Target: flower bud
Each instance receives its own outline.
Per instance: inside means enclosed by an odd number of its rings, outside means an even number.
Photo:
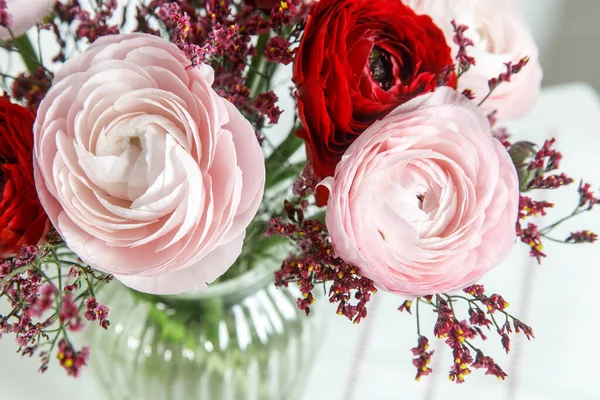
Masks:
[[[528,190],[528,184],[536,177],[536,169],[531,170],[529,166],[535,159],[537,151],[536,145],[533,143],[525,141],[519,141],[510,146],[509,153],[518,174],[520,191],[523,192]]]

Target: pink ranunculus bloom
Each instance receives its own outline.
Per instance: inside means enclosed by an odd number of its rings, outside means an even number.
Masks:
[[[30,28],[38,22],[39,22],[49,13],[56,2],[56,0],[6,0],[7,4],[7,8],[12,17],[12,22],[10,28],[15,36],[19,36],[25,33]],[[0,27],[0,40],[7,40],[11,38],[9,31],[5,27]]]
[[[377,286],[399,295],[418,296],[450,291],[471,285],[506,257],[514,244],[519,193],[517,174],[508,153],[500,142],[492,137],[487,117],[474,104],[452,89],[445,87],[411,100],[368,128],[350,147],[337,167],[333,178],[327,178],[323,183],[330,191],[326,215],[326,222],[336,253],[345,261],[359,267],[362,274],[374,281]]]
[[[459,24],[468,26],[465,36],[473,41],[474,46],[466,48],[468,55],[475,58],[476,64],[459,79],[459,90],[472,89],[476,96],[475,102],[479,103],[488,94],[488,80],[506,71],[505,63],[510,62],[515,64],[524,57],[529,57],[529,63],[522,71],[512,77],[510,82],[502,83],[485,102],[481,107],[488,113],[498,109],[498,117],[510,119],[523,117],[530,111],[539,95],[543,73],[540,65],[538,48],[528,28],[522,12],[514,0],[402,0],[419,14],[428,14],[444,32],[447,41],[453,50],[453,56],[458,52],[458,46],[453,42],[454,32],[451,21],[455,20]]]
[[[56,74],[52,87],[40,106],[34,128],[35,140],[34,158],[37,189],[42,203],[54,226],[69,246],[83,261],[100,270],[113,274],[125,284],[140,291],[169,294],[206,286],[226,271],[240,254],[246,228],[254,216],[262,199],[265,176],[264,159],[252,126],[231,103],[218,96],[212,88],[213,70],[208,66],[186,70],[189,61],[175,45],[158,37],[142,34],[108,36],[98,39],[86,52],[67,61]]]

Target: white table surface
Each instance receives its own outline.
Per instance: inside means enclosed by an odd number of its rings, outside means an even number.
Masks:
[[[487,289],[501,294],[510,302],[511,311],[535,329],[536,339],[528,343],[521,334],[512,343],[513,350],[509,356],[504,355],[496,335],[491,333],[488,346],[484,346],[510,376],[503,383],[478,371],[467,377],[467,383],[459,385],[448,382],[447,375],[452,355],[431,334],[433,314],[423,312],[422,328],[436,350],[433,361],[434,374],[415,383],[410,350],[417,343],[414,318],[396,310],[403,300],[380,292],[369,308],[370,316],[357,327],[328,309],[328,327],[323,336],[324,344],[319,351],[308,382],[304,386],[303,400],[422,400],[482,399],[491,400],[551,400],[555,399],[600,400],[600,347],[596,345],[600,327],[596,300],[600,278],[600,244],[571,246],[545,243],[547,258],[540,267],[527,254],[527,247],[518,243],[507,260],[484,279]],[[600,187],[597,162],[600,151],[600,100],[595,92],[586,85],[573,84],[544,90],[538,105],[529,117],[511,125],[513,133],[519,138],[540,142],[547,136],[555,136],[564,155],[563,170],[576,178],[581,177]],[[22,358],[14,352],[16,348],[11,338],[0,339],[0,399],[24,399],[67,400],[72,399],[105,400],[86,369],[77,380],[66,376],[54,361],[46,374],[37,374],[38,358]],[[577,199],[576,190],[566,188],[550,193],[548,200],[565,201],[548,216],[549,221],[571,210]],[[586,228],[600,232],[600,210],[573,221],[572,229]],[[563,229],[560,236],[570,229]]]

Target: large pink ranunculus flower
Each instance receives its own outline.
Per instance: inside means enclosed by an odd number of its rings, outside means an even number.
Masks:
[[[354,142],[338,165],[334,176],[322,182],[330,191],[326,220],[335,251],[347,262],[359,267],[362,274],[384,289],[400,295],[417,296],[449,291],[469,286],[505,258],[514,244],[519,193],[517,175],[508,153],[500,142],[492,137],[487,117],[471,102],[451,88],[438,88],[436,92],[418,97],[397,108],[390,114],[370,127]]]
[[[56,0],[7,0],[7,8],[12,17],[12,23],[10,27],[11,30],[15,36],[19,36],[23,34],[37,22],[41,21],[45,15],[49,13],[56,2]],[[0,40],[7,40],[11,38],[9,31],[5,27],[0,27]]]
[[[184,69],[190,63],[175,45],[158,37],[142,34],[101,37],[84,53],[67,61],[55,76],[53,85],[40,106],[35,125],[35,167],[37,188],[43,205],[55,227],[69,246],[83,261],[96,268],[113,274],[125,284],[138,290],[153,293],[177,293],[189,289],[203,287],[224,273],[239,256],[246,228],[254,216],[262,199],[265,176],[264,158],[251,125],[232,104],[217,95],[212,88],[213,70],[204,64],[200,69]]]
[[[514,0],[402,0],[419,14],[428,14],[444,32],[447,42],[453,48],[453,55],[457,55],[458,47],[453,41],[454,33],[451,21],[468,26],[465,36],[473,41],[474,46],[467,48],[467,53],[475,58],[476,64],[458,80],[460,90],[472,89],[476,96],[475,102],[480,102],[488,92],[488,80],[506,71],[505,63],[510,62],[515,64],[525,56],[530,58],[528,65],[520,72],[512,77],[511,82],[501,84],[485,102],[482,107],[487,113],[498,109],[498,117],[511,119],[525,116],[531,109],[539,95],[543,73],[540,65],[538,48],[528,28],[521,10]]]

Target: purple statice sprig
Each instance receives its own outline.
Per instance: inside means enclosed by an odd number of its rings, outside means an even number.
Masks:
[[[571,232],[569,236],[564,239],[558,239],[549,235],[553,230],[565,222],[583,213],[599,208],[595,206],[600,203],[600,198],[593,192],[590,184],[581,181],[577,189],[579,196],[574,208],[571,213],[544,227],[540,228],[532,219],[547,215],[547,209],[553,208],[555,204],[545,201],[539,201],[529,196],[529,192],[544,190],[555,190],[573,183],[574,179],[563,172],[558,171],[564,155],[555,148],[556,138],[545,140],[540,149],[532,143],[522,141],[511,144],[507,142],[507,148],[517,170],[521,194],[520,193],[518,218],[516,224],[516,231],[520,241],[530,247],[530,255],[540,263],[547,256],[544,252],[543,240],[549,240],[554,242],[574,244],[587,243],[594,243],[598,238],[597,234],[589,230],[582,230]]]
[[[12,98],[22,102],[24,106],[34,113],[37,111],[38,107],[51,85],[53,75],[46,70],[43,66],[39,66],[32,72],[27,71],[19,74],[15,77],[11,77],[13,80],[11,87],[12,94]]]
[[[23,246],[16,256],[2,260],[0,264],[0,298],[4,298],[11,310],[5,315],[0,315],[0,338],[13,335],[19,347],[18,352],[30,356],[37,353],[41,360],[40,372],[47,371],[51,357],[56,356],[61,366],[72,376],[78,376],[80,370],[87,360],[89,349],[76,350],[69,337],[71,333],[77,332],[83,327],[82,320],[98,321],[100,326],[107,330],[109,324],[108,317],[109,309],[95,300],[95,293],[102,284],[111,280],[113,276],[95,271],[80,262],[54,234],[49,234],[47,243],[41,246]]]
[[[563,173],[557,173],[553,172],[560,168],[560,163],[563,157],[561,153],[554,148],[556,140],[557,139],[553,138],[545,141],[541,149],[535,153],[526,168],[532,178],[520,186],[526,190],[539,189],[556,189],[563,186],[568,185],[574,182],[572,178]]]
[[[453,41],[459,47],[456,55],[454,68],[456,73],[457,86],[458,88],[458,80],[472,67],[476,65],[476,59],[468,54],[468,48],[474,46],[474,42],[464,34],[469,28],[467,25],[459,24],[453,19],[451,22],[454,32]],[[505,63],[506,71],[501,73],[496,77],[492,77],[488,82],[488,92],[477,105],[480,106],[488,99],[500,84],[510,82],[513,76],[517,74],[529,63],[529,57],[524,57],[516,63],[510,62]],[[461,91],[464,96],[471,100],[475,99],[477,94],[472,89],[468,88]]]
[[[553,230],[565,222],[583,213],[599,209],[596,205],[600,204],[600,199],[591,189],[591,185],[581,180],[578,189],[579,198],[575,208],[571,213],[544,227],[539,230],[539,235],[545,239],[556,242],[573,244],[590,243],[594,243],[598,238],[597,234],[589,230],[583,230],[571,232],[568,237],[562,240],[553,237],[549,235]]]
[[[316,300],[313,292],[317,286],[322,286],[328,297],[330,303],[338,304],[337,313],[346,317],[354,323],[358,323],[367,316],[367,304],[377,291],[372,281],[360,275],[359,269],[345,262],[335,254],[323,223],[315,219],[303,219],[303,210],[295,209],[295,222],[288,223],[280,219],[271,220],[267,229],[267,235],[279,235],[293,239],[300,250],[298,254],[291,255],[283,261],[281,269],[275,272],[275,285],[287,287],[290,283],[297,284],[303,296],[297,300],[298,307],[309,315],[310,307]],[[288,201],[285,206],[288,210],[294,207]],[[329,290],[325,285],[330,282]]]
[[[116,0],[104,0],[95,7],[93,14],[79,6],[72,7],[69,11],[74,17],[76,24],[76,28],[75,33],[78,39],[87,39],[90,43],[103,36],[114,35],[120,33],[119,25],[111,22],[112,18],[118,7]]]
[[[253,125],[256,131],[261,131],[265,124],[276,124],[282,112],[277,105],[278,99],[272,89],[272,79],[278,66],[288,64],[293,60],[301,32],[297,29],[301,25],[306,9],[300,0],[281,1],[268,13],[249,5],[241,5],[228,0],[214,1],[205,2],[205,13],[185,2],[154,1],[144,10],[139,9],[140,20],[156,19],[168,33],[173,41],[184,53],[190,62],[187,68],[195,68],[203,63],[211,65],[215,72],[214,89],[223,97],[235,105]],[[139,29],[145,29],[149,24],[139,24]]]
[[[456,45],[458,45],[458,51],[455,60],[456,60],[457,78],[458,79],[471,68],[469,67],[476,65],[476,62],[474,57],[468,55],[467,48],[474,46],[474,42],[463,34],[469,29],[467,25],[457,24],[455,20],[451,21],[454,32],[453,40]],[[472,91],[469,90],[464,93],[467,97],[472,98]]]
[[[567,215],[550,224],[541,228],[535,223],[531,222],[531,218],[546,215],[546,209],[554,207],[554,204],[544,201],[536,201],[529,197],[522,194],[520,195],[519,210],[519,216],[516,226],[517,235],[521,241],[530,247],[530,255],[538,260],[538,264],[546,255],[543,251],[543,240],[566,244],[594,243],[598,238],[597,234],[589,230],[581,230],[572,232],[564,239],[558,239],[550,235],[552,231],[567,221],[583,213],[599,208],[594,206],[600,203],[600,199],[591,190],[591,186],[581,181],[578,189],[579,199],[573,211]],[[571,182],[570,177],[567,183],[563,182],[551,187],[544,185],[537,189],[553,189],[562,186]]]
[[[488,92],[478,104],[478,107],[482,105],[502,83],[506,83],[510,82],[513,76],[517,74],[527,65],[529,61],[529,57],[524,57],[515,64],[511,62],[505,63],[505,72],[501,73],[496,77],[489,79],[488,84]]]
[[[416,380],[431,373],[430,361],[434,352],[429,350],[429,339],[421,334],[420,317],[420,305],[425,305],[432,308],[437,317],[433,330],[433,335],[440,339],[452,350],[453,362],[449,371],[449,380],[462,384],[473,369],[485,369],[486,375],[493,375],[502,380],[508,376],[497,363],[475,346],[475,340],[479,338],[484,341],[488,339],[483,329],[490,331],[495,330],[499,337],[501,345],[508,354],[510,350],[510,334],[523,332],[528,339],[534,338],[533,329],[506,311],[509,305],[499,294],[486,295],[483,285],[474,285],[464,289],[467,296],[443,294],[420,297],[410,301],[405,301],[398,310],[411,313],[411,307],[415,306],[418,340],[418,346],[411,350],[414,356],[413,363],[417,369]],[[462,319],[456,314],[454,303],[465,302],[468,306],[468,318]]]
[[[377,291],[372,280],[362,276],[359,269],[345,262],[336,255],[331,242],[325,225],[318,216],[311,219],[304,218],[308,205],[307,198],[314,193],[318,182],[309,164],[294,185],[293,191],[298,196],[292,201],[284,201],[283,210],[287,218],[275,218],[268,223],[265,235],[270,236],[279,235],[290,239],[297,246],[297,252],[291,255],[282,262],[281,269],[275,272],[275,285],[286,287],[291,284],[297,284],[303,296],[297,300],[297,306],[309,315],[310,307],[315,301],[314,291],[317,286],[322,287],[331,303],[337,304],[337,314],[345,316],[354,323],[358,323],[367,316],[367,305],[371,298]]]

